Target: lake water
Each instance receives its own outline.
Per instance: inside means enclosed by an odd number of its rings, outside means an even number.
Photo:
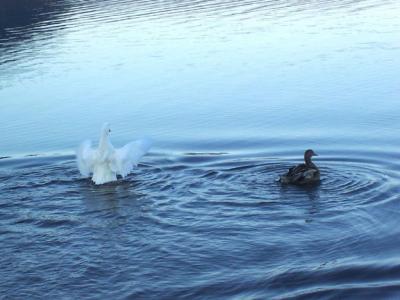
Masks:
[[[400,98],[400,33],[400,1],[363,0],[275,1],[246,0],[240,1],[129,1],[125,0],[75,1],[3,0],[0,6],[0,191],[0,295],[5,299],[295,299],[400,298]],[[74,150],[83,139],[97,140],[101,124],[106,121],[112,123],[112,143],[117,146],[144,136],[154,139],[154,147],[135,171],[124,180],[98,187],[80,176],[74,161]],[[277,176],[300,161],[306,148],[313,148],[319,155],[315,160],[322,173],[322,184],[310,188],[284,187],[276,182]]]

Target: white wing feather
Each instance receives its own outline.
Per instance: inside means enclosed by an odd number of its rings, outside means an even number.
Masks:
[[[92,173],[93,173],[95,158],[95,151],[91,146],[91,142],[90,140],[86,140],[81,144],[77,150],[76,154],[77,158],[77,162],[80,173],[84,176],[88,177]]]
[[[114,154],[110,161],[110,168],[116,173],[124,177],[129,174],[132,170],[138,163],[141,157],[147,153],[151,146],[151,141],[146,139],[141,139],[127,144],[123,147],[115,150]]]

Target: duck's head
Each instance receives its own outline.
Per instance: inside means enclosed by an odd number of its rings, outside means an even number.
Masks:
[[[311,157],[316,156],[317,156],[319,155],[315,153],[312,149],[309,149],[305,151],[304,156],[304,157],[306,161],[311,159]]]
[[[102,134],[108,136],[111,132],[110,124],[107,122],[103,124],[102,130]]]

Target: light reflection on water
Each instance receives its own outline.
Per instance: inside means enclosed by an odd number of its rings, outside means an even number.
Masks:
[[[370,145],[372,136],[393,145],[392,136],[400,131],[395,122],[398,115],[397,101],[398,89],[397,71],[399,52],[396,2],[379,4],[373,1],[306,3],[297,6],[294,2],[197,2],[193,3],[168,1],[164,4],[148,2],[101,1],[61,6],[54,9],[54,20],[47,14],[37,23],[12,30],[16,32],[30,32],[30,38],[22,36],[20,43],[12,43],[17,34],[6,34],[0,76],[3,127],[7,137],[0,142],[4,154],[19,152],[24,153],[71,149],[81,140],[88,137],[97,138],[98,129],[105,119],[114,126],[115,140],[122,143],[132,138],[128,135],[149,135],[160,142],[160,147],[174,148],[173,143],[204,141],[209,139],[234,141],[245,139],[267,140],[271,138],[291,139],[299,136],[315,143],[321,138],[345,138]]]
[[[398,1],[61,1],[55,3],[32,1],[23,5],[5,0],[0,8],[0,156],[14,157],[0,160],[0,193],[7,196],[0,200],[0,250],[3,281],[0,285],[0,294],[13,298],[36,297],[65,297],[86,298],[89,293],[110,298],[203,298],[327,297],[395,296],[399,294],[398,234],[399,152],[398,102],[400,53],[398,12],[400,8]],[[156,142],[153,151],[127,180],[99,188],[79,177],[71,153],[80,141],[87,138],[97,139],[99,128],[105,120],[113,126],[112,142],[117,146],[140,136],[149,136]],[[320,155],[317,162],[323,173],[321,185],[310,189],[280,186],[275,182],[278,175],[298,161],[304,149],[313,147]],[[16,159],[15,156],[39,153],[39,157]]]

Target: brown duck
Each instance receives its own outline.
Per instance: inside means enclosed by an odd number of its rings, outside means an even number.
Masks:
[[[312,162],[311,158],[314,156],[318,156],[313,150],[309,149],[304,152],[304,158],[305,164],[300,164],[294,167],[290,168],[286,174],[280,176],[279,181],[284,184],[288,184],[303,185],[319,182],[320,178],[320,172],[317,166]]]

